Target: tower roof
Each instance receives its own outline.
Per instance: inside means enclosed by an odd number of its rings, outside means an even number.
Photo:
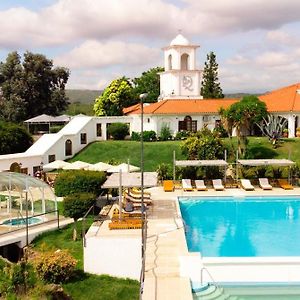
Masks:
[[[190,42],[181,34],[179,34],[171,41],[170,46],[186,46],[190,45]]]

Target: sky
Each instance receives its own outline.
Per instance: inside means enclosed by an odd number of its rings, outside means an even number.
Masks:
[[[254,93],[266,92],[299,82],[300,76],[300,0],[141,0],[0,0],[0,61],[5,61],[8,53],[15,50],[22,54],[26,51],[43,54],[53,60],[55,66],[67,67],[71,72],[67,88],[78,89],[103,89],[114,79],[124,76],[131,78],[138,77],[145,71],[157,66],[163,66],[163,54],[162,47],[168,46],[179,31],[193,44],[200,45],[197,51],[197,68],[203,69],[207,54],[211,51],[215,52],[219,66],[219,81],[225,93],[241,92]]]

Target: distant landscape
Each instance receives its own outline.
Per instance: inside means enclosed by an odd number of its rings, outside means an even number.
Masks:
[[[102,94],[103,90],[90,90],[72,89],[68,89],[67,88],[66,93],[69,99],[70,104],[68,108],[65,113],[69,115],[85,114],[86,115],[94,115],[93,109],[93,105],[96,98],[100,96]],[[225,98],[241,98],[250,94],[246,93],[232,93],[230,94],[225,94]],[[253,94],[258,96],[262,94],[260,94]]]

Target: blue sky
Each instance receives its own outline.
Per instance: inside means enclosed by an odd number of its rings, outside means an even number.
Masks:
[[[194,44],[200,45],[197,58],[197,67],[202,70],[208,51],[215,51],[219,65],[219,76],[221,85],[225,93],[234,92],[261,92],[273,90],[299,81],[300,75],[300,1],[296,0],[279,1],[253,0],[112,0],[12,0],[8,1],[0,0],[0,60],[4,61],[9,52],[16,50],[22,53],[27,50],[37,53],[42,53],[53,60],[55,65],[68,67],[72,71],[67,88],[103,89],[111,80],[124,75],[133,78],[152,67],[163,66],[163,53],[161,48],[168,45],[181,29],[184,36]]]

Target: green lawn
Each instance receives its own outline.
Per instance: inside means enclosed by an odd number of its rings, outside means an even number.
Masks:
[[[133,141],[103,141],[101,142],[96,142],[89,145],[82,151],[74,157],[71,161],[81,160],[86,162],[95,163],[100,161],[107,162],[112,159],[120,162],[127,162],[128,158],[131,164],[140,166],[140,152],[141,150],[139,142]],[[144,142],[144,161],[145,171],[155,171],[160,163],[172,163],[173,151],[176,150],[176,159],[184,159],[184,157],[181,153],[180,148],[180,141],[170,141],[166,142]]]
[[[73,223],[62,229],[50,232],[46,232],[34,240],[32,244],[34,248],[41,250],[46,249],[68,249],[72,256],[78,260],[77,268],[78,270],[78,276],[68,283],[63,284],[64,291],[70,295],[74,299],[83,300],[87,299],[92,300],[117,300],[131,300],[138,299],[139,291],[139,285],[138,281],[133,280],[116,278],[105,275],[100,276],[84,273],[83,272],[83,246],[81,238],[75,242],[72,239]],[[78,222],[78,236],[81,235],[82,222]],[[88,224],[87,228],[92,223],[92,219],[89,219],[87,223]],[[102,259],[98,257],[94,259]]]
[[[129,159],[130,163],[137,166],[140,166],[140,143],[133,141],[103,141],[101,142],[96,142],[89,145],[73,158],[71,161],[81,160],[86,162],[95,163],[100,161],[107,162],[112,159],[121,162],[125,162]],[[249,158],[288,158],[291,153],[290,159],[300,163],[300,138],[290,139],[284,139],[277,149],[274,149],[266,137],[250,137],[249,140],[248,150]],[[176,153],[176,159],[185,159],[181,152],[180,147],[181,141],[169,141],[165,142],[144,142],[144,151],[145,171],[155,171],[158,165],[162,163],[172,164],[173,154],[174,149]],[[236,146],[237,144],[235,137],[231,140],[227,138],[224,142],[228,150],[228,161],[235,161]]]

